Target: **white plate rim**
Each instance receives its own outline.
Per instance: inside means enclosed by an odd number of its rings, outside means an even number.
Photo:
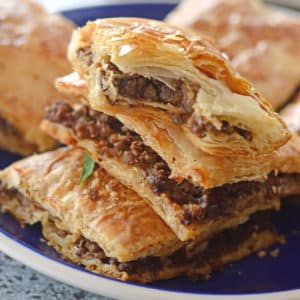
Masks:
[[[70,265],[64,264],[55,259],[48,256],[37,250],[30,248],[17,239],[10,237],[3,232],[0,232],[0,251],[29,267],[47,276],[59,281],[96,294],[114,298],[133,300],[140,300],[143,296],[143,300],[154,299],[163,300],[163,299],[186,300],[227,300],[231,299],[248,300],[278,300],[295,300],[300,298],[300,289],[268,293],[264,293],[227,295],[218,294],[214,295],[205,293],[201,294],[182,292],[174,292],[151,287],[144,287],[112,279],[99,276],[90,272],[78,270]]]

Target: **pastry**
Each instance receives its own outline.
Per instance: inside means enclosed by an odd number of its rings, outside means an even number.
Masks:
[[[158,21],[129,18],[99,19],[90,23],[74,32],[69,48],[68,57],[80,79],[87,81],[87,100],[92,108],[120,118],[123,114],[129,120],[132,113],[140,120],[149,116],[149,121],[154,127],[157,120],[165,130],[176,129],[177,135],[175,143],[185,149],[184,141],[193,144],[195,148],[215,156],[245,156],[269,153],[283,144],[288,140],[289,134],[283,121],[271,108],[270,104],[257,92],[251,84],[232,69],[228,61],[208,39],[181,30]],[[152,139],[155,132],[149,131],[145,134],[141,134],[146,143]],[[76,85],[75,79],[69,81]],[[139,134],[139,128],[133,128]],[[126,120],[121,120],[128,127]]]
[[[139,135],[128,129],[115,118],[93,110],[83,104],[72,106],[66,102],[60,101],[48,108],[46,118],[42,123],[42,129],[60,142],[66,144],[79,146],[84,149],[112,175],[125,185],[134,190],[150,204],[181,240],[198,239],[205,239],[224,229],[245,222],[251,214],[257,211],[279,208],[279,198],[300,193],[300,174],[295,174],[300,168],[300,140],[295,135],[287,144],[272,154],[266,162],[269,172],[264,180],[241,181],[210,188],[193,185],[190,181],[186,180],[179,182],[169,177],[170,169],[165,161],[152,149],[144,144]],[[210,172],[213,172],[213,165],[208,165]],[[227,168],[230,168],[231,161],[227,161]]]
[[[88,270],[123,280],[146,282],[187,274],[208,277],[214,268],[239,259],[256,251],[269,246],[276,242],[279,237],[270,223],[266,220],[268,216],[255,216],[247,224],[234,228],[214,237],[211,241],[205,241],[200,244],[180,242],[172,232],[144,201],[137,194],[121,185],[118,181],[110,176],[100,167],[96,166],[91,175],[83,183],[79,184],[83,166],[84,152],[78,149],[70,148],[63,148],[55,151],[33,156],[13,164],[0,173],[1,183],[0,211],[5,212],[10,212],[23,223],[30,224],[41,222],[43,233],[49,244],[65,257],[75,263],[84,265]],[[232,243],[228,246],[227,238],[232,239]]]
[[[54,86],[54,79],[70,71],[71,67],[66,57],[67,47],[74,25],[62,16],[48,13],[38,4],[30,0],[8,0],[0,2],[0,70],[1,74],[0,79],[0,147],[23,155],[47,149],[54,147],[57,143],[39,130],[39,124],[43,117],[45,107],[60,97]]]
[[[300,58],[300,21],[299,16],[277,11],[257,0],[252,1],[242,0],[213,0],[209,1],[201,0],[184,0],[166,17],[165,21],[171,24],[193,30],[201,34],[206,34],[215,39],[218,47],[227,54],[233,67],[242,75],[252,82],[257,89],[270,101],[274,109],[280,108],[290,97],[300,84],[300,69],[298,65]]]

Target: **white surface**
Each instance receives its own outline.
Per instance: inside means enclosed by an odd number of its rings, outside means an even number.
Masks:
[[[13,258],[42,273],[48,276],[58,280],[94,293],[100,295],[126,300],[165,300],[169,299],[176,300],[263,300],[300,300],[300,290],[296,290],[284,292],[274,293],[255,294],[249,295],[226,296],[218,295],[210,296],[206,294],[202,295],[198,294],[179,293],[164,291],[158,289],[141,287],[118,281],[104,278],[93,274],[78,270],[48,258],[18,243],[1,233],[0,234],[0,250]]]
[[[78,8],[83,7],[99,5],[114,5],[118,4],[135,3],[150,3],[148,2],[155,3],[176,3],[179,1],[177,0],[124,0],[73,0],[36,0],[38,1],[44,5],[49,11],[55,11],[66,10],[74,8]]]

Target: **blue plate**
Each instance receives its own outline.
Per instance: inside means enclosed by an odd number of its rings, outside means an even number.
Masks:
[[[280,253],[278,257],[272,257],[269,255],[263,258],[258,258],[255,254],[239,262],[226,266],[223,271],[215,274],[212,279],[206,282],[192,282],[182,278],[158,282],[146,286],[147,289],[151,288],[157,291],[170,291],[178,293],[186,293],[181,299],[187,299],[191,295],[197,294],[203,299],[200,295],[224,295],[247,295],[249,296],[258,293],[267,293],[288,291],[300,289],[300,274],[299,276],[300,264],[299,252],[300,246],[300,206],[287,206],[282,209],[280,213],[274,214],[274,221],[278,228],[286,237],[287,243],[284,245],[277,245],[272,249],[276,248],[280,249]],[[54,250],[41,241],[41,229],[39,225],[23,227],[9,215],[5,214],[0,214],[0,232],[7,241],[11,241],[15,243],[19,246],[27,248],[43,257],[72,268],[77,271],[89,273],[82,268],[65,262]],[[128,16],[162,19],[175,5],[170,4],[129,4],[125,5],[102,6],[83,8],[64,12],[65,16],[71,19],[79,25],[84,25],[86,21],[98,18]],[[0,167],[3,168],[18,158],[18,156],[0,150]],[[142,285],[127,283],[122,284],[133,288],[144,286]],[[97,275],[92,275],[95,276],[103,279],[103,276]],[[84,288],[89,289],[86,286],[78,285]],[[298,296],[292,299],[300,299],[300,296]],[[106,279],[109,281],[116,281],[113,279]],[[0,249],[6,248],[0,245]],[[25,259],[20,259],[26,263]],[[95,292],[95,288],[90,290]],[[51,273],[44,271],[49,275]],[[73,283],[67,280],[65,282]]]

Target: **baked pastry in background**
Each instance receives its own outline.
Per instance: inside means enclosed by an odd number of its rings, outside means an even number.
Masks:
[[[242,0],[213,0],[209,1],[201,0],[184,0],[166,17],[165,21],[174,25],[191,29],[203,34],[207,34],[215,39],[219,48],[227,54],[233,67],[244,76],[253,83],[256,88],[270,101],[274,109],[280,108],[290,97],[300,84],[300,70],[299,66],[300,56],[300,18],[294,14],[279,12],[257,0],[252,1]]]
[[[48,13],[38,4],[30,0],[8,0],[0,2],[0,120],[0,147],[23,155],[38,151],[43,151],[54,146],[56,142],[39,130],[39,124],[44,114],[44,108],[59,97],[53,83],[55,78],[69,72],[71,68],[66,58],[66,51],[74,25],[62,16]]]
[[[209,276],[213,270],[233,261],[238,260],[254,252],[272,245],[280,238],[267,215],[256,215],[247,223],[219,234],[211,240],[198,244],[193,242],[185,243],[180,242],[172,232],[148,205],[148,204],[135,193],[122,185],[97,165],[91,174],[83,183],[79,184],[84,162],[84,151],[73,148],[63,148],[58,150],[33,156],[15,163],[0,172],[1,184],[0,211],[12,213],[22,223],[33,224],[41,221],[43,233],[48,242],[52,246],[67,259],[84,266],[89,270],[123,280],[147,282],[174,277],[180,275],[189,275],[205,277]]]
[[[206,39],[183,31],[158,21],[131,18],[99,19],[75,31],[70,45],[68,55],[74,69],[82,79],[87,80],[88,90],[87,99],[93,109],[118,117],[124,115],[122,122],[136,131],[149,143],[155,138],[155,128],[147,128],[148,133],[144,134],[138,123],[148,119],[150,124],[160,123],[162,128],[167,131],[175,130],[177,135],[174,142],[186,150],[184,143],[191,143],[197,148],[209,154],[219,156],[248,156],[269,153],[285,143],[289,136],[283,121],[271,108],[269,102],[259,95],[251,84],[232,69],[227,59]],[[131,120],[132,115],[138,122]],[[159,154],[164,151],[156,149]]]

